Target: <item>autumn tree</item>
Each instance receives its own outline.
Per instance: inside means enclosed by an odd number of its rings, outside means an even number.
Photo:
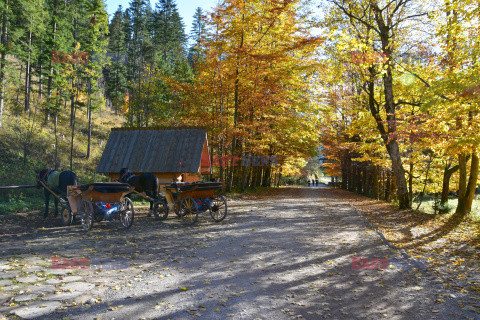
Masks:
[[[378,1],[361,1],[357,2],[332,0],[334,14],[345,17],[348,32],[362,36],[357,38],[357,48],[350,50],[359,52],[361,59],[373,59],[372,63],[361,61],[370,77],[366,84],[366,89],[369,100],[368,104],[371,115],[375,120],[377,129],[380,134],[390,158],[392,170],[395,178],[399,208],[407,208],[411,206],[400,147],[397,129],[398,125],[397,109],[406,103],[398,100],[394,90],[394,60],[398,56],[399,40],[403,27],[415,18],[426,14],[412,1],[404,0],[386,2]],[[379,103],[375,99],[374,94],[377,75],[382,78],[383,102]],[[380,69],[376,69],[373,62],[380,62]]]
[[[217,7],[208,20],[207,32],[204,43],[204,58],[197,64],[195,81],[191,84],[187,83],[178,86],[178,92],[184,95],[182,103],[185,107],[183,121],[211,128],[211,144],[213,153],[221,159],[219,171],[220,178],[226,180],[227,190],[235,186],[245,187],[272,184],[272,177],[278,180],[282,166],[304,157],[308,158],[315,153],[317,103],[313,88],[316,69],[314,54],[320,38],[311,35],[308,23],[300,8],[301,1],[279,1],[263,2],[225,1]],[[250,156],[256,161],[263,158],[262,163],[251,163],[245,160],[241,166],[242,156]],[[278,159],[278,166],[272,163],[272,159]]]

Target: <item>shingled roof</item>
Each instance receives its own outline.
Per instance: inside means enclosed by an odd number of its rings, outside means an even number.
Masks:
[[[159,173],[197,173],[200,169],[203,148],[207,138],[206,129],[196,128],[112,128],[110,135],[99,164],[97,168],[97,173],[117,173],[123,168],[128,168],[131,172],[140,173],[148,172]]]

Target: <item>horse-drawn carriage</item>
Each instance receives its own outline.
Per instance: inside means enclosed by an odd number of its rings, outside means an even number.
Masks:
[[[89,231],[93,226],[94,221],[99,222],[103,220],[111,221],[115,219],[120,221],[124,228],[130,228],[133,223],[134,217],[134,210],[132,202],[127,196],[133,192],[134,188],[127,184],[112,182],[114,183],[99,182],[84,185],[72,186],[67,186],[67,194],[68,204],[61,209],[62,221],[67,218],[70,224],[73,220],[75,215],[80,217],[82,226],[85,231]],[[64,217],[67,214],[68,218]]]
[[[208,211],[215,222],[221,222],[227,215],[227,203],[225,197],[215,193],[223,187],[220,182],[173,183],[166,186],[164,193],[158,194],[156,182],[150,193],[138,192],[134,186],[127,183],[113,182],[99,182],[83,185],[66,185],[66,195],[62,192],[58,193],[49,188],[44,178],[42,179],[37,175],[37,182],[46,189],[46,195],[52,194],[62,205],[60,217],[63,225],[71,225],[77,215],[81,219],[82,227],[87,231],[92,229],[94,221],[110,220],[119,219],[124,227],[128,228],[132,225],[134,217],[134,210],[132,202],[129,197],[135,194],[151,202],[151,208],[156,220],[165,220],[168,216],[169,211],[173,210],[182,220],[186,225],[193,225],[198,219],[198,214]],[[46,205],[48,211],[48,201]]]
[[[192,225],[198,220],[198,214],[208,211],[215,222],[220,222],[226,217],[227,211],[227,203],[225,197],[217,194],[216,191],[222,189],[222,184],[218,182],[199,182],[192,183],[173,183],[167,186],[164,195],[164,200],[157,201],[154,205],[153,213],[156,219],[161,220],[165,220],[172,209],[182,220],[187,225]]]

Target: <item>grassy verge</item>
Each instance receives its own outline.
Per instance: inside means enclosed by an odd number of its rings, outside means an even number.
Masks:
[[[434,205],[434,198],[425,198],[417,210],[429,214],[435,214]],[[477,194],[472,204],[472,210],[470,214],[469,213],[469,218],[474,221],[480,222],[480,200]],[[458,203],[458,198],[450,198],[448,201],[449,212],[451,213],[455,211]],[[412,209],[417,209],[419,202],[413,202]]]
[[[36,185],[35,170],[49,167],[55,168],[55,159],[61,170],[73,170],[79,178],[80,183],[88,183],[96,181],[106,181],[108,178],[95,172],[110,132],[111,127],[120,127],[123,122],[122,117],[105,110],[96,112],[93,117],[90,157],[87,158],[88,125],[85,112],[80,109],[77,113],[75,135],[73,143],[73,155],[72,168],[70,168],[70,150],[72,130],[67,112],[62,112],[63,116],[58,118],[57,135],[54,131],[53,120],[45,122],[41,115],[32,111],[29,115],[4,113],[4,125],[0,130],[0,185],[4,186],[15,185]],[[14,190],[0,190],[0,215],[37,210],[43,210],[44,197],[42,189],[16,189]]]

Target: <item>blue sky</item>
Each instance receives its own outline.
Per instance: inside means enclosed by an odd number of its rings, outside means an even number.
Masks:
[[[193,19],[192,18],[194,14],[197,7],[201,7],[205,11],[211,11],[211,8],[215,6],[218,2],[218,0],[176,0],[177,7],[182,18],[186,28],[185,32],[189,34]],[[107,7],[106,8],[110,18],[114,15],[113,14],[121,4],[124,10],[129,7],[130,0],[105,0]],[[157,0],[150,0],[153,9],[155,7],[156,2],[157,4]]]

